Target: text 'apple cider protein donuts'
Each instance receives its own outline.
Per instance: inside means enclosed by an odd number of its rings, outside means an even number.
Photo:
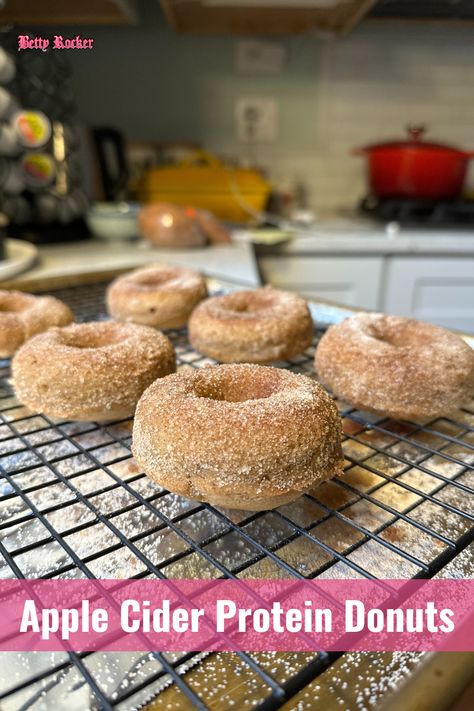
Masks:
[[[133,429],[133,451],[138,464],[152,480],[171,491],[187,497],[223,506],[247,510],[262,510],[275,507],[293,500],[319,483],[342,473],[341,426],[336,406],[322,386],[308,377],[277,368],[246,364],[232,364],[190,369],[156,381],[147,389],[138,403]]]
[[[57,298],[50,296],[38,296],[18,291],[0,290],[0,358],[11,357],[23,343],[33,336],[55,326],[63,326],[73,322],[73,315],[69,307]]]
[[[313,331],[312,319],[306,302],[296,294],[267,287],[250,291],[240,291],[221,296],[212,297],[202,302],[192,313],[189,324],[189,338],[194,348],[205,355],[225,363],[238,362],[267,363],[290,358],[301,353],[311,344]]]
[[[338,324],[329,328],[320,341],[315,355],[315,367],[320,380],[341,399],[356,408],[399,419],[419,420],[446,414],[460,407],[474,397],[474,350],[458,336],[445,329],[411,319],[380,314],[361,313],[350,317]]]
[[[16,354],[12,363],[13,384],[18,398],[22,404],[33,410],[55,417],[84,421],[105,421],[132,416],[138,400],[145,389],[156,379],[175,371],[175,354],[169,339],[161,333],[145,326],[107,322],[91,322],[52,329],[29,340]]]
[[[106,298],[108,312],[115,320],[136,323],[162,329],[182,327],[186,324],[192,311],[200,301],[208,295],[205,279],[197,272],[186,268],[158,265],[154,265],[133,271],[117,278],[108,288]]]

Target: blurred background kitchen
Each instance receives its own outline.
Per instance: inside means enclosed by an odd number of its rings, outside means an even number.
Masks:
[[[474,0],[69,0],[3,0],[0,4],[0,228],[4,243],[0,280],[12,285],[20,272],[24,280],[115,272],[157,260],[194,266],[232,286],[254,286],[263,281],[328,302],[413,317],[474,333],[474,7]],[[93,38],[92,48],[18,50],[18,36],[49,38]]]

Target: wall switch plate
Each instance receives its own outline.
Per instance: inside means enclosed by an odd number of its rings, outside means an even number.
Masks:
[[[282,71],[286,60],[286,48],[282,43],[273,41],[240,40],[235,43],[235,68],[238,73],[245,74],[277,74]]]
[[[274,98],[254,97],[243,97],[237,100],[235,110],[237,138],[241,141],[248,143],[271,142],[276,141],[278,130],[278,103]]]

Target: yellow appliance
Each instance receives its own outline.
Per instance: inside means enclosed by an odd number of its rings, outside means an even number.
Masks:
[[[270,184],[255,170],[228,167],[216,157],[200,149],[178,164],[147,169],[137,186],[137,199],[143,203],[169,202],[177,205],[190,206],[211,211],[218,218],[238,223],[245,223],[255,220],[264,209],[271,189]]]

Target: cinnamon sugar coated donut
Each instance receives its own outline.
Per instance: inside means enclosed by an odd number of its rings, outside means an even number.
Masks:
[[[73,321],[73,315],[68,306],[55,297],[47,296],[36,296],[32,294],[16,291],[0,290],[0,357],[4,358],[12,356],[23,343],[34,335],[44,331],[51,327],[67,325]]]
[[[187,268],[158,265],[154,265],[133,271],[117,278],[108,288],[106,298],[108,312],[116,320],[136,323],[159,328],[179,328],[186,324],[192,311],[199,302],[207,296],[207,289],[205,280],[199,273]]]
[[[171,491],[187,497],[223,506],[247,510],[262,510],[275,507],[293,500],[319,483],[342,473],[341,424],[335,404],[319,383],[305,376],[276,368],[245,364],[213,366],[181,372],[156,381],[147,389],[138,403],[133,429],[133,452],[138,463],[152,480]]]
[[[173,348],[168,338],[159,332],[145,326],[107,322],[91,322],[52,329],[33,338],[20,348],[12,362],[13,383],[18,399],[31,410],[66,419],[89,421],[107,421],[131,416],[142,393],[154,380],[175,371],[175,357]]]
[[[338,397],[354,407],[398,419],[418,420],[446,414],[468,402],[474,395],[474,350],[458,336],[445,329],[411,319],[400,317],[361,313],[347,318],[340,324],[330,327],[320,341],[315,358],[315,367],[319,377]]]
[[[293,357],[306,349],[312,342],[313,327],[310,313],[305,300],[293,293],[277,290],[268,286],[261,289],[237,292],[210,298],[201,303],[192,313],[189,324],[189,339],[194,348],[203,354],[225,363],[237,362],[268,363]]]

